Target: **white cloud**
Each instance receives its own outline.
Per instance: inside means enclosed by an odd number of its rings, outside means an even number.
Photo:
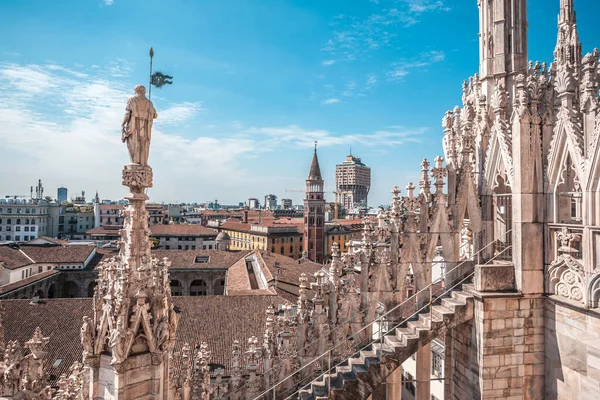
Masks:
[[[376,10],[373,14],[361,18],[351,15],[339,15],[333,18],[330,24],[333,28],[332,36],[320,50],[328,53],[333,61],[353,61],[367,58],[369,53],[387,47],[397,47],[402,45],[400,35],[393,33],[394,29],[411,27],[419,22],[418,16],[426,12],[441,11],[449,11],[443,0],[370,0]]]
[[[257,135],[265,135],[269,137],[268,142],[273,145],[277,145],[283,143],[290,143],[296,146],[309,148],[314,145],[314,141],[317,140],[320,147],[324,147],[338,145],[359,145],[370,147],[374,147],[379,146],[383,143],[388,146],[396,146],[404,144],[408,142],[420,142],[419,136],[426,132],[426,128],[407,129],[401,126],[394,126],[381,130],[366,134],[356,133],[349,133],[335,134],[326,130],[317,130],[306,129],[296,125],[290,125],[283,127],[256,127],[247,129],[246,133]]]
[[[103,0],[105,5],[107,6],[111,6],[114,2],[114,0]]]
[[[0,88],[0,157],[6,165],[11,165],[11,174],[4,174],[0,190],[4,193],[20,193],[40,177],[51,195],[54,187],[67,186],[72,193],[83,190],[89,193],[98,190],[102,198],[120,199],[127,192],[120,185],[121,168],[128,162],[126,147],[121,142],[121,126],[126,98],[132,94],[133,85],[127,79],[115,78],[106,66],[86,70],[82,67],[69,68],[58,65],[30,65],[0,64],[0,74],[3,84]],[[317,139],[320,146],[352,145],[374,147],[382,145],[395,146],[418,140],[423,128],[408,130],[399,126],[366,133],[348,133],[306,128],[295,125],[248,127],[238,120],[226,125],[209,122],[202,103],[185,101],[169,104],[158,98],[155,102],[159,116],[155,123],[149,161],[153,168],[155,179],[150,195],[156,201],[204,201],[199,195],[236,192],[233,197],[243,193],[255,193],[258,183],[273,186],[268,177],[257,177],[247,161],[265,153],[285,149],[310,148]],[[323,104],[334,104],[341,100],[331,97]]]
[[[378,81],[378,77],[374,74],[369,74],[368,76],[367,74],[367,79],[365,87],[366,91],[367,90],[371,89],[377,82]]]
[[[335,64],[335,60],[326,60],[322,62],[321,65],[325,66],[329,66]]]
[[[391,69],[388,71],[387,76],[389,81],[400,81],[412,71],[416,71],[424,69],[432,64],[440,62],[445,59],[445,53],[442,51],[429,51],[420,54],[418,57],[410,60],[404,60],[397,62],[391,64]]]
[[[451,9],[446,6],[442,0],[405,0],[406,3],[408,3],[409,10],[411,13],[420,14],[429,11],[437,11],[435,10],[444,11],[448,11]]]
[[[204,110],[200,102],[184,102],[183,103],[175,105],[161,112],[156,122],[157,126],[163,126],[176,124],[184,122],[191,119],[196,116],[196,114]]]
[[[13,85],[18,90],[22,92],[33,93],[40,93],[55,86],[53,79],[47,74],[45,74],[42,68],[38,66],[29,66],[11,65],[9,64],[0,70],[0,76],[4,77],[3,81]]]
[[[357,87],[357,85],[355,81],[350,81],[345,84],[345,89],[342,93],[343,96],[350,97],[354,95],[354,92]]]
[[[48,186],[68,185],[71,189],[80,188],[99,189],[105,198],[121,198],[124,192],[118,183],[121,167],[128,162],[126,149],[120,140],[120,127],[124,113],[125,100],[132,94],[132,84],[110,78],[111,72],[105,68],[99,68],[105,75],[92,77],[82,73],[74,74],[61,66],[24,65],[0,65],[0,76],[5,83],[0,91],[0,159],[11,165],[18,165],[13,174],[3,180],[2,191],[12,192],[22,190],[40,176]],[[156,121],[150,158],[150,162],[155,169],[156,185],[167,198],[178,189],[186,198],[193,198],[188,179],[193,171],[219,170],[224,174],[203,174],[203,183],[223,184],[222,177],[227,175],[230,185],[244,180],[245,173],[238,160],[242,155],[250,155],[258,151],[254,142],[237,138],[187,137],[176,133],[204,109],[198,102],[182,102],[158,108],[159,117]]]

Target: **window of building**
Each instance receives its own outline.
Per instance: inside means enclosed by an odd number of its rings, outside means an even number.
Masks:
[[[406,390],[414,396],[415,394],[415,389],[414,380],[413,376],[409,373],[407,371],[403,377],[403,381],[402,383]]]
[[[11,231],[11,226],[10,225],[6,227],[6,231]]]
[[[19,217],[16,221],[16,224],[19,225],[21,224],[21,221]]]
[[[30,227],[26,226],[24,227],[24,231],[29,232],[29,228]]]
[[[12,213],[12,208],[8,208],[7,211],[7,213],[10,213],[8,214]]]
[[[433,353],[432,358],[432,364],[431,362],[432,369],[431,374],[439,379],[442,375],[442,364],[443,360],[442,359],[442,355],[437,353]]]
[[[11,219],[7,219],[6,223],[8,224],[12,224],[12,220]]]
[[[194,262],[197,263],[208,263],[210,259],[210,257],[208,256],[196,256]]]
[[[9,235],[6,236],[6,241],[10,241],[11,240],[11,236]]]
[[[17,231],[21,231],[21,227],[20,226],[16,226],[15,230]]]
[[[213,245],[209,245],[209,247],[208,245],[209,249],[213,249]]]
[[[43,266],[39,266],[38,269],[38,273],[44,272],[43,271]]]
[[[30,237],[28,236],[24,236],[24,241],[28,241]]]
[[[29,219],[25,219],[25,224],[28,225],[29,225],[30,222]]]

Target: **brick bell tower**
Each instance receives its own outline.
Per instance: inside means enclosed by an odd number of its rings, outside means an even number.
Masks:
[[[324,212],[325,208],[324,189],[324,182],[321,175],[317,154],[317,142],[315,142],[315,147],[309,175],[306,181],[306,190],[304,202],[304,223],[303,250],[306,251],[310,260],[318,263],[322,263],[325,255],[324,226]]]

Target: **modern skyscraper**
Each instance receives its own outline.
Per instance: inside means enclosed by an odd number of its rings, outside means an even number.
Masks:
[[[57,199],[59,203],[62,203],[67,201],[68,196],[68,192],[67,188],[63,187],[59,187],[57,191]]]
[[[322,263],[325,255],[324,242],[324,226],[325,222],[324,215],[325,204],[324,193],[324,182],[321,175],[317,154],[317,148],[315,142],[315,149],[309,175],[306,181],[306,192],[304,202],[304,223],[303,250],[307,252],[309,259],[315,262]]]
[[[248,201],[248,205],[249,209],[256,209],[260,208],[260,202],[255,198],[249,198]]]
[[[336,165],[336,185],[337,201],[344,209],[349,210],[358,207],[367,207],[367,197],[370,189],[371,181],[371,169],[360,161],[361,159],[352,155],[348,155],[343,163]]]
[[[265,209],[271,210],[275,210],[277,207],[277,196],[273,194],[267,194],[265,197],[265,204],[264,202]]]

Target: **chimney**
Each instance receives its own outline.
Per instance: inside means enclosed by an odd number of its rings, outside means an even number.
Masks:
[[[243,215],[242,222],[244,223],[248,223],[248,217],[249,211],[246,209],[243,210]]]

